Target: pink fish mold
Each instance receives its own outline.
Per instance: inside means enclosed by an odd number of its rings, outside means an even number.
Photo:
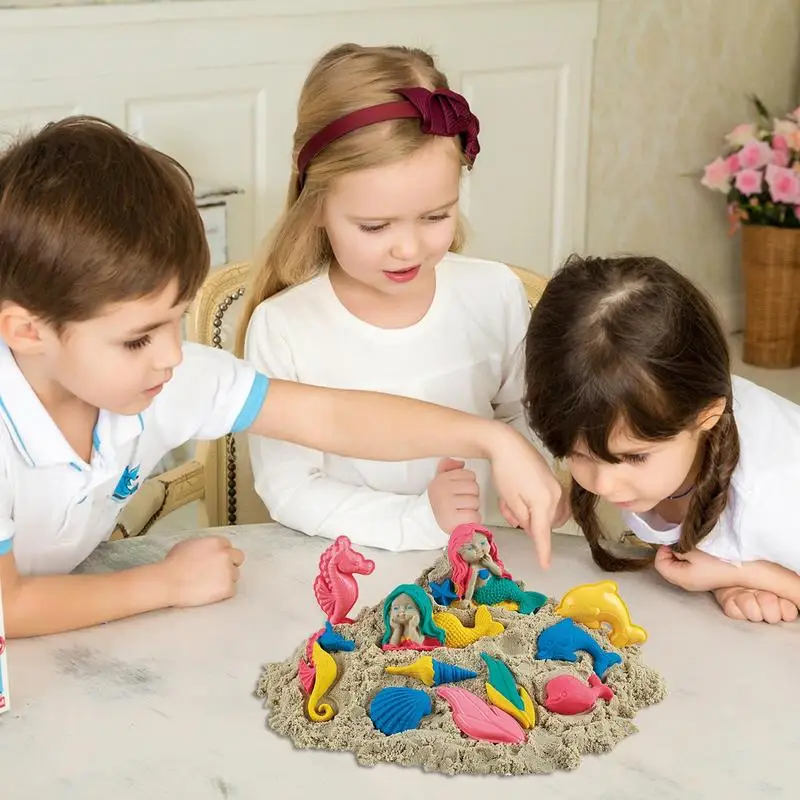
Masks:
[[[602,682],[596,674],[592,673],[588,679],[588,684],[573,675],[563,674],[550,679],[545,685],[545,697],[544,706],[551,712],[563,715],[575,715],[584,713],[593,709],[598,699],[609,701],[615,696],[610,687]]]
[[[319,572],[313,586],[316,599],[326,617],[332,624],[349,623],[355,622],[348,615],[357,601],[359,593],[356,575],[369,575],[375,570],[375,563],[353,549],[349,537],[339,536],[321,555],[319,561]]]

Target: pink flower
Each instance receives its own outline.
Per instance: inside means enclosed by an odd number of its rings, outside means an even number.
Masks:
[[[718,158],[705,167],[704,175],[700,182],[708,188],[726,193],[730,189],[731,175],[727,162],[721,158]]]
[[[796,151],[800,150],[800,130],[798,130],[786,137],[789,148]]]
[[[726,163],[731,174],[733,174],[737,172],[741,169],[741,165],[739,157],[737,153],[734,153],[726,158]]]
[[[756,126],[753,124],[740,124],[724,137],[730,145],[741,146],[756,138]]]
[[[735,187],[744,195],[751,195],[760,193],[762,191],[763,181],[762,171],[746,169],[738,173],[735,180]]]
[[[788,150],[784,151],[777,151],[777,150],[773,152],[773,156],[772,163],[780,167],[787,167],[789,163],[789,155]]]
[[[788,115],[788,116],[792,117],[797,120],[800,120],[800,107],[798,107]]]
[[[769,187],[769,193],[774,203],[789,203],[793,205],[800,203],[800,176],[793,170],[771,164],[766,167],[766,181]]]
[[[784,167],[788,166],[790,159],[788,144],[785,137],[781,135],[774,136],[772,141],[773,155],[772,163],[780,167]]]
[[[738,154],[742,168],[752,169],[756,169],[765,165],[772,161],[772,150],[769,144],[765,142],[753,140],[744,145]]]

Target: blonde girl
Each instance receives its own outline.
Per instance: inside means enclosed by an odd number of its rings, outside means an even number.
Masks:
[[[350,44],[331,49],[311,70],[300,95],[286,210],[273,231],[251,287],[239,344],[249,362],[277,377],[331,387],[371,389],[427,400],[507,423],[529,438],[521,407],[521,347],[530,314],[522,283],[506,265],[458,255],[464,237],[458,210],[461,169],[471,168],[479,152],[479,123],[465,98],[449,89],[447,79],[425,51],[400,47],[362,47]],[[257,490],[275,520],[307,534],[334,537],[345,532],[357,544],[396,550],[440,548],[446,544],[449,532],[459,524],[482,521],[494,511],[486,462],[424,459],[390,465],[336,456],[282,442],[253,439],[251,453]],[[542,459],[541,492],[552,490],[554,478]]]

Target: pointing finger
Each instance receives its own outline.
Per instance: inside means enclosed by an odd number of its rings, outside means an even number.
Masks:
[[[549,568],[551,561],[552,546],[551,537],[551,530],[549,524],[549,520],[541,514],[531,513],[530,509],[526,507],[527,525],[523,525],[528,534],[533,540],[537,551],[539,563],[543,569]],[[519,518],[519,512],[515,509],[511,511]]]

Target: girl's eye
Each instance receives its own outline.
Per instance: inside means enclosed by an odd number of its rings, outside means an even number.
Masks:
[[[137,339],[130,341],[125,342],[123,346],[127,349],[133,351],[138,350],[146,346],[150,343],[150,335],[148,334]]]
[[[362,232],[369,233],[374,233],[383,230],[388,227],[388,223],[382,223],[380,224],[372,225],[364,224],[360,224],[359,227]]]
[[[451,217],[450,213],[443,213],[445,214],[433,215],[426,218],[429,222],[437,222],[445,220]]]
[[[635,464],[642,464],[646,462],[649,454],[630,454],[625,457],[625,459],[628,463]]]

